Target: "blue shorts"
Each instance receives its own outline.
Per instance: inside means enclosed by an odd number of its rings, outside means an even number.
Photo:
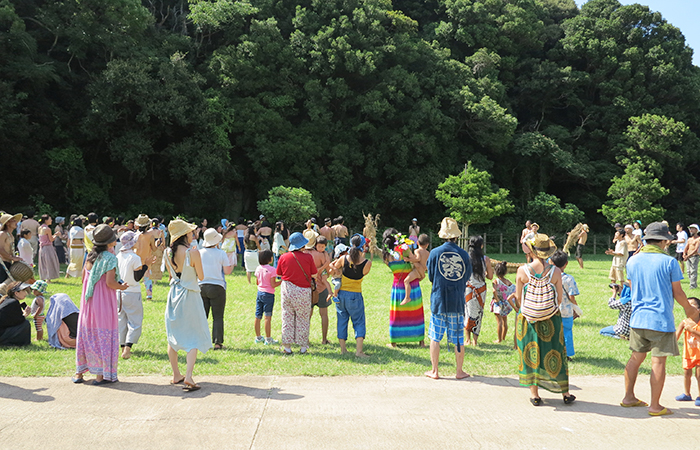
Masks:
[[[257,295],[255,316],[257,319],[261,319],[264,313],[265,316],[272,316],[273,309],[274,303],[274,294],[258,291]]]
[[[442,340],[443,336],[447,333],[447,340],[453,344],[461,346],[464,342],[464,330],[463,326],[464,322],[464,315],[457,313],[444,313],[442,314],[431,314],[429,336],[431,340],[438,342]]]

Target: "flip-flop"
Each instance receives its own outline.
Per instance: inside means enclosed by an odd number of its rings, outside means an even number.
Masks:
[[[577,398],[573,395],[571,394],[563,398],[563,400],[565,404],[572,404],[576,399]]]
[[[620,406],[625,407],[647,407],[648,405],[647,403],[641,400],[637,400],[636,402],[629,404],[627,404],[622,402],[621,401]]]
[[[182,389],[185,391],[190,392],[195,391],[201,389],[201,386],[184,381],[184,385]]]
[[[176,381],[172,380],[170,380],[170,384],[173,385],[177,385],[183,383],[185,379],[184,375],[180,380]]]
[[[648,414],[651,416],[657,416],[672,415],[673,413],[673,411],[669,410],[666,408],[664,408],[664,409],[658,412],[653,412],[649,411]]]

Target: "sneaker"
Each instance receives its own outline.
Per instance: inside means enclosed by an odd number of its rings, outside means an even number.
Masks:
[[[300,354],[306,354],[308,350],[307,347],[301,347],[300,350]]]
[[[264,342],[265,345],[275,345],[279,344],[279,341],[276,340],[271,338],[266,338]]]
[[[684,393],[675,397],[676,401],[691,401],[693,400],[692,397]],[[699,398],[700,400],[700,397]]]
[[[694,406],[700,406],[700,396],[698,396],[695,400],[694,404],[696,405]]]
[[[265,339],[261,336],[259,336],[255,338],[254,343],[258,344],[266,342],[265,341]]]

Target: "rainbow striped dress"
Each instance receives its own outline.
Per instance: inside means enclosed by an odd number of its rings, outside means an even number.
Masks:
[[[419,281],[415,280],[411,282],[410,302],[404,305],[399,305],[405,297],[404,281],[412,269],[412,265],[402,260],[389,262],[388,265],[392,271],[394,278],[391,293],[390,320],[389,330],[391,343],[418,342],[424,340],[425,330],[425,323],[422,299],[422,294]]]

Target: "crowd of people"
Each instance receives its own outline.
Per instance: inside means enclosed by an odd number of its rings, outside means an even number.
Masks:
[[[272,226],[262,214],[257,221],[235,224],[223,219],[213,227],[174,219],[166,227],[161,218],[150,218],[144,214],[128,221],[92,214],[71,217],[68,233],[62,226],[66,220],[58,216],[52,233],[53,218],[44,214],[38,222],[32,216],[0,214],[0,292],[0,345],[29,345],[32,317],[38,340],[43,338],[44,321],[52,347],[77,349],[74,383],[83,383],[86,371],[95,374],[94,385],[117,382],[118,359],[129,359],[140,338],[143,321],[142,285],[150,299],[153,282],[167,273],[170,285],[164,314],[168,355],[173,371],[172,384],[181,384],[186,391],[199,390],[193,374],[198,352],[224,349],[224,314],[226,303],[226,277],[240,261],[251,283],[254,276],[257,287],[254,328],[256,344],[280,345],[283,354],[308,353],[312,313],[317,307],[321,318],[322,345],[328,344],[328,308],[335,304],[337,335],[341,353],[346,354],[350,322],[354,331],[356,357],[365,358],[366,321],[362,282],[372,269],[372,258],[365,257],[375,237],[349,233],[342,217],[325,219],[323,228],[310,218],[303,232],[289,233],[283,221]],[[485,306],[497,317],[497,343],[506,340],[509,313],[515,311],[514,347],[519,357],[520,384],[530,387],[530,401],[535,407],[543,404],[538,388],[561,394],[565,405],[576,399],[569,391],[568,364],[574,356],[573,320],[582,314],[575,297],[580,294],[575,279],[566,272],[569,257],[534,223],[528,222],[521,239],[528,262],[518,267],[514,284],[506,278],[506,262],[493,263],[484,253],[484,240],[479,236],[470,237],[466,251],[456,244],[461,233],[455,219],[443,218],[438,236],[445,242],[429,251],[431,241],[413,219],[407,236],[390,227],[381,236],[382,262],[393,272],[389,324],[389,347],[412,341],[424,347],[425,329],[421,281],[427,276],[431,283],[429,334],[431,367],[424,375],[437,380],[440,342],[445,335],[455,348],[457,380],[470,377],[464,370],[464,345],[478,345]],[[606,253],[612,255],[610,308],[620,309],[618,324],[603,329],[600,334],[629,340],[632,354],[625,370],[624,407],[648,406],[650,415],[671,414],[659,403],[666,357],[679,354],[677,340],[684,338],[685,392],[678,401],[692,400],[690,387],[694,370],[700,389],[700,304],[696,298],[688,299],[680,286],[686,260],[693,290],[697,287],[698,225],[691,225],[689,236],[681,223],[673,236],[665,223],[651,223],[642,233],[640,223],[623,227],[616,223],[615,248]],[[67,265],[66,276],[82,277],[80,309],[62,292],[50,297],[48,312],[44,313],[49,283],[59,277],[61,256]],[[633,394],[639,367],[649,351],[652,355],[652,396],[649,406]],[[271,319],[279,287],[282,324],[280,342],[272,337]],[[687,317],[676,330],[673,318],[673,299],[683,307]],[[12,280],[24,269],[30,271],[33,284]],[[586,245],[587,225],[574,236],[578,246]],[[179,371],[178,351],[186,352],[185,374]],[[675,259],[666,253],[670,244],[676,244]],[[31,293],[35,298],[29,307],[24,301]],[[581,248],[577,248],[577,259],[582,269]],[[33,280],[35,261],[40,280]],[[207,323],[210,311],[213,319],[211,332]]]

